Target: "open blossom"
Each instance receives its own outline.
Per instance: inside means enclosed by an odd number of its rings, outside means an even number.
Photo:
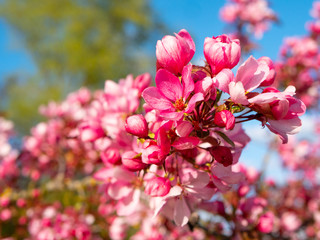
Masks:
[[[184,113],[189,113],[193,111],[195,107],[196,102],[203,100],[203,93],[197,93],[192,96],[190,100],[188,99],[190,95],[194,89],[194,83],[191,77],[191,70],[192,66],[189,65],[184,67],[182,75],[182,85],[180,82],[179,78],[174,75],[166,70],[162,69],[158,70],[155,79],[157,87],[150,87],[145,90],[142,95],[148,105],[152,106],[151,107],[160,111],[160,116],[169,119],[179,120],[183,117]]]
[[[156,46],[157,66],[158,69],[163,68],[167,70],[176,75],[181,74],[183,69],[189,62],[192,58],[195,52],[195,45],[191,37],[187,31],[183,29],[177,34],[175,34],[175,37],[167,35],[163,39],[158,41]]]
[[[241,53],[240,43],[239,40],[231,40],[227,35],[221,35],[221,36],[210,38],[206,38],[204,44],[204,55],[207,61],[211,68],[212,74],[216,75],[218,73],[223,69],[226,68],[230,69],[237,65],[240,59]]]

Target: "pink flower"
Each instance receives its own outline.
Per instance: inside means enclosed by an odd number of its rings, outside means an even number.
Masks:
[[[127,118],[126,121],[125,128],[127,132],[133,135],[137,136],[141,138],[144,138],[148,136],[148,126],[146,121],[144,117],[140,114],[138,115],[134,115]]]
[[[133,82],[133,87],[139,90],[139,93],[142,93],[144,89],[148,87],[151,83],[152,78],[150,74],[149,73],[146,73],[142,74],[136,77]]]
[[[258,87],[262,82],[266,80],[269,75],[270,69],[268,65],[262,62],[259,62],[254,58],[251,55],[238,69],[235,79],[229,83],[229,93],[231,98],[233,102],[245,105],[249,105],[249,101],[247,99],[246,93],[252,91]]]
[[[220,11],[220,17],[221,17],[223,21],[230,23],[235,22],[237,18],[239,13],[240,8],[239,7],[237,4],[226,4]]]
[[[87,142],[91,142],[97,140],[97,139],[102,137],[105,136],[105,133],[103,129],[99,123],[97,122],[92,121],[90,122],[84,122],[80,127],[80,137],[82,141]]]
[[[107,165],[109,163],[117,165],[121,164],[121,157],[118,149],[114,147],[111,147],[106,150],[102,152],[101,153],[100,155],[103,162]]]
[[[157,65],[157,69],[163,68],[176,75],[180,74],[185,66],[189,63],[193,56],[195,52],[195,45],[190,35],[186,30],[182,29],[178,34],[175,34],[175,37],[167,35],[157,42],[156,49]]]
[[[284,229],[284,230],[289,231],[294,231],[298,229],[302,223],[301,222],[301,221],[295,213],[291,212],[285,212],[281,217],[281,224]]]
[[[157,87],[150,87],[144,90],[142,95],[148,105],[155,109],[159,110],[161,116],[167,119],[180,120],[185,113],[190,113],[194,110],[196,102],[203,100],[203,94],[199,92],[193,95],[189,101],[189,97],[194,89],[194,83],[191,76],[191,72],[192,66],[188,65],[184,67],[182,74],[182,86],[179,79],[179,78],[174,75],[166,70],[162,69],[158,70],[157,74],[155,79]]]
[[[12,212],[8,209],[6,208],[0,211],[0,220],[5,221],[9,220],[12,216]]]
[[[122,154],[122,163],[124,167],[131,171],[138,171],[143,169],[147,167],[148,165],[143,163],[141,159],[141,154],[139,154],[133,151],[129,151]]]
[[[156,143],[151,142],[147,147],[143,149],[142,154],[142,162],[146,164],[154,164],[158,165],[162,164],[163,161],[165,157],[164,153],[163,155],[161,149]]]
[[[201,199],[207,200],[211,199],[213,193],[207,186],[209,182],[209,177],[208,173],[194,170],[188,168],[181,169],[180,177],[181,179],[181,184],[172,187],[167,195],[153,199],[153,203],[155,208],[155,216],[160,212],[172,219],[178,226],[182,226],[186,225],[193,210],[195,203],[199,202]]]
[[[275,79],[276,75],[275,68],[273,63],[271,59],[267,57],[262,57],[258,59],[259,64],[265,64],[267,65],[269,69],[269,73],[266,78],[260,85],[261,86],[268,86],[272,85]]]
[[[214,162],[211,167],[212,177],[211,179],[213,183],[221,192],[225,192],[229,190],[231,188],[231,184],[235,184],[239,183],[244,180],[244,175],[240,172],[233,172],[231,168],[231,166],[225,167],[221,164],[218,162]]]
[[[149,180],[148,180],[146,185],[145,192],[147,194],[153,197],[162,197],[168,194],[170,190],[171,186],[169,179],[161,177],[156,177]]]
[[[270,130],[280,136],[283,143],[287,143],[288,139],[288,134],[293,134],[297,133],[300,129],[301,125],[301,120],[298,118],[305,113],[306,109],[305,104],[301,101],[292,97],[295,93],[295,88],[292,86],[288,86],[284,92],[280,92],[276,89],[272,88],[267,88],[260,94],[256,96],[249,99],[248,101],[253,104],[252,108],[259,113],[263,114],[266,117],[262,119],[263,126],[265,124]]]
[[[221,35],[221,36],[210,38],[206,38],[204,44],[204,54],[207,61],[211,68],[212,74],[215,75],[225,68],[229,68],[230,69],[237,65],[240,59],[241,53],[240,43],[238,39],[232,40],[226,35]]]
[[[272,232],[273,227],[274,219],[275,218],[273,213],[269,211],[268,211],[259,218],[259,221],[257,227],[259,231],[264,233],[268,233]]]
[[[214,117],[214,122],[217,126],[221,127],[225,127],[227,131],[228,130],[233,129],[235,125],[235,118],[233,114],[229,111],[227,110],[223,110],[221,111],[216,113]]]

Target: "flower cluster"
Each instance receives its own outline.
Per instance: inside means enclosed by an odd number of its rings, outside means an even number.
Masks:
[[[127,132],[137,137],[138,141],[132,149],[121,154],[121,165],[111,168],[107,166],[96,173],[95,177],[106,182],[107,196],[117,201],[116,208],[119,215],[133,214],[145,194],[149,197],[150,207],[154,209],[155,214],[163,214],[180,226],[186,225],[191,215],[203,201],[210,200],[216,191],[226,192],[232,185],[241,181],[244,175],[232,171],[232,165],[237,163],[243,147],[249,142],[249,138],[242,129],[240,123],[256,119],[279,136],[285,144],[288,139],[288,135],[297,132],[301,123],[299,118],[305,111],[305,106],[301,101],[294,98],[295,88],[291,86],[283,92],[268,86],[273,83],[275,75],[271,60],[266,57],[258,59],[251,57],[240,66],[235,76],[231,70],[239,61],[241,53],[239,40],[232,40],[226,35],[205,39],[204,55],[208,63],[204,66],[196,66],[189,62],[195,51],[195,46],[191,37],[186,30],[181,30],[175,37],[167,36],[157,43],[157,71],[155,79],[156,86],[147,88],[141,93],[146,103],[144,107],[147,115],[134,115],[127,118],[125,128]],[[229,94],[229,98],[221,100]],[[114,152],[107,155],[115,156]]]
[[[281,59],[275,63],[275,66],[277,73],[276,83],[278,87],[282,88],[293,84],[297,90],[297,96],[309,107],[316,107],[319,100],[319,63],[320,55],[318,43],[320,35],[319,26],[319,10],[320,2],[314,2],[311,14],[316,20],[308,23],[307,26],[310,34],[306,36],[286,38],[283,45],[280,50]]]
[[[0,186],[3,187],[10,183],[13,179],[15,177],[18,175],[17,171],[16,160],[18,156],[18,150],[14,148],[10,142],[10,139],[13,137],[14,133],[13,127],[14,127],[12,122],[2,117],[0,117]]]
[[[269,29],[271,23],[277,21],[277,17],[273,10],[269,8],[267,0],[230,0],[220,11],[220,15],[223,21],[227,22],[235,27],[234,37],[240,39],[243,48],[245,52],[250,52],[251,48],[255,48],[255,44],[251,42],[249,35],[253,33],[256,38],[261,38],[265,32]]]
[[[156,45],[157,69],[155,80],[156,86],[151,87],[151,75],[146,73],[134,78],[131,74],[117,83],[106,80],[104,89],[93,92],[83,88],[69,95],[65,101],[59,104],[53,102],[40,108],[40,112],[49,119],[31,128],[31,135],[24,138],[20,154],[15,155],[20,164],[21,176],[27,184],[10,186],[2,190],[0,198],[0,218],[6,225],[18,218],[20,230],[15,234],[21,238],[27,238],[26,229],[34,239],[103,239],[107,237],[114,239],[182,239],[186,238],[199,239],[226,233],[223,224],[214,226],[214,233],[200,223],[199,211],[204,210],[236,221],[236,232],[254,229],[263,232],[271,232],[269,223],[273,218],[267,203],[260,195],[249,197],[249,192],[258,181],[260,174],[237,166],[242,150],[250,141],[241,124],[255,119],[279,136],[283,143],[287,142],[288,136],[297,132],[301,125],[300,117],[305,111],[305,105],[295,97],[295,87],[289,86],[282,92],[271,86],[275,78],[275,69],[271,60],[267,56],[256,59],[251,56],[236,69],[241,57],[240,41],[224,35],[204,39],[204,57],[206,61],[204,66],[193,65],[190,61],[195,53],[195,45],[189,33],[184,29],[174,36],[166,36]],[[12,128],[0,121],[0,129],[6,134]],[[238,186],[236,198],[231,198],[233,185]],[[239,200],[229,217],[229,205]],[[52,199],[53,195],[59,196],[61,203],[57,204]],[[221,197],[228,199],[228,203],[222,203]],[[145,104],[139,106],[144,98]]]

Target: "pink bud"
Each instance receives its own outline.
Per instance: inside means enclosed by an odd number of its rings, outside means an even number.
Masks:
[[[141,159],[141,155],[133,151],[129,151],[122,154],[122,162],[123,166],[127,168],[128,170],[133,171],[138,171],[143,169],[147,167],[149,165],[142,163]]]
[[[106,150],[107,151],[101,152],[100,156],[103,162],[107,165],[107,163],[111,163],[112,164],[117,165],[121,164],[121,157],[118,149],[114,147],[111,147]]]
[[[12,214],[10,210],[8,209],[3,209],[0,213],[0,220],[5,221],[9,220],[12,216]]]
[[[32,197],[35,198],[39,197],[40,195],[40,190],[38,189],[33,189],[32,192]]]
[[[245,196],[250,190],[250,187],[247,185],[241,185],[238,190],[238,195],[241,197]]]
[[[7,207],[9,205],[10,201],[10,199],[9,198],[4,196],[5,197],[1,197],[0,200],[0,206],[3,207]]]
[[[140,114],[138,115],[134,115],[127,118],[126,121],[125,128],[127,132],[133,135],[137,136],[141,138],[144,138],[148,136],[148,126],[146,121],[144,117]]]
[[[271,211],[267,212],[260,217],[257,227],[259,231],[264,233],[268,233],[272,232],[274,219],[274,215]]]
[[[145,193],[153,197],[161,197],[166,195],[169,193],[171,186],[169,179],[161,177],[157,177],[147,181],[147,182],[145,190]]]
[[[210,38],[206,38],[204,44],[204,54],[207,61],[211,68],[212,74],[216,75],[218,73],[225,68],[233,69],[232,68],[237,65],[240,59],[241,53],[240,43],[238,39],[233,39],[235,40],[230,39],[227,35],[221,35],[221,36]]]
[[[209,149],[210,154],[213,156],[216,161],[222,164],[223,164],[224,167],[226,167],[232,164],[233,162],[233,157],[230,148],[223,146],[216,146],[218,147],[213,147]]]
[[[140,93],[142,93],[144,89],[148,87],[151,83],[152,78],[150,74],[149,73],[146,73],[142,74],[136,77],[133,83],[133,87],[139,90]]]
[[[228,130],[233,129],[235,125],[235,118],[233,114],[229,111],[227,110],[223,110],[221,111],[216,113],[214,118],[214,122],[217,126],[221,127],[225,127],[227,131]]]
[[[27,204],[26,203],[25,199],[21,198],[19,198],[16,203],[18,207],[22,208],[23,207]]]
[[[156,49],[157,65],[157,69],[163,68],[167,70],[176,75],[181,73],[184,66],[187,65],[192,58],[195,52],[195,45],[190,35],[186,30],[182,29],[178,34],[175,34],[175,37],[167,35],[157,42]]]
[[[276,75],[275,68],[271,59],[267,57],[262,57],[258,59],[259,66],[260,64],[264,64],[267,65],[269,69],[269,73],[265,80],[259,85],[261,86],[268,86],[272,85],[275,79]]]

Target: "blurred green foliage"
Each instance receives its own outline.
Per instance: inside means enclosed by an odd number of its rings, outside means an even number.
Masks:
[[[105,79],[118,79],[125,76],[129,73],[139,74],[154,67],[153,52],[150,57],[143,47],[146,40],[153,36],[157,37],[163,27],[157,20],[147,0],[48,0],[44,1],[34,0],[2,0],[0,4],[0,16],[15,29],[32,56],[38,71],[37,75],[26,79],[16,79],[12,77],[6,85],[6,115],[16,123],[22,131],[27,129],[38,120],[37,108],[41,104],[46,104],[50,99],[59,100],[69,92],[85,85],[94,88],[103,88]]]

